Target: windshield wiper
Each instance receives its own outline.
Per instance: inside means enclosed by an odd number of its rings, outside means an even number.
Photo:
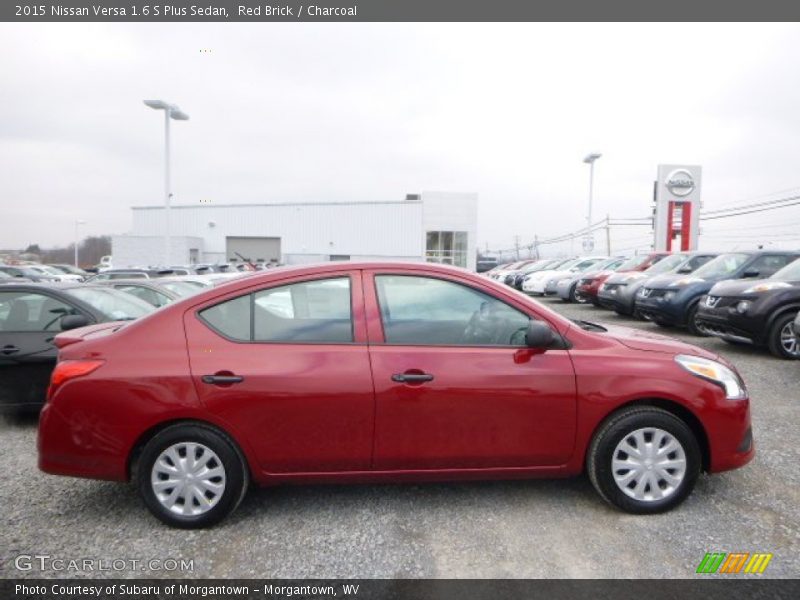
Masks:
[[[573,322],[583,329],[589,331],[593,331],[608,332],[607,328],[604,327],[598,324],[583,320],[577,319],[571,319],[572,323]]]

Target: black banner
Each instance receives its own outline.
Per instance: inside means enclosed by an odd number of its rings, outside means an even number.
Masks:
[[[283,21],[306,22],[310,21],[357,22],[494,22],[517,21],[590,21],[608,22],[659,21],[674,22],[678,31],[682,22],[753,21],[795,21],[800,19],[800,3],[783,0],[761,0],[757,2],[740,0],[443,0],[266,0],[176,0],[161,2],[154,0],[36,0],[24,1],[4,0],[0,5],[0,21],[55,22],[203,22],[274,22]]]
[[[99,580],[83,579],[61,580],[0,580],[0,597],[4,600],[84,600],[95,598],[106,600],[258,600],[292,598],[321,599],[332,598],[420,600],[506,600],[532,599],[555,600],[563,599],[634,600],[679,600],[698,598],[705,600],[762,599],[778,600],[800,597],[800,582],[796,580],[767,580],[752,576],[746,579],[742,577],[684,580],[407,580],[181,580],[158,579],[138,580]]]

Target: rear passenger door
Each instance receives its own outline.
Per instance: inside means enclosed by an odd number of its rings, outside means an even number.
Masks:
[[[206,407],[243,436],[255,453],[263,471],[269,473],[290,473],[368,470],[371,463],[374,417],[374,394],[367,347],[360,272],[344,271],[310,278],[284,280],[212,301],[186,313],[185,321],[192,376],[200,398]]]

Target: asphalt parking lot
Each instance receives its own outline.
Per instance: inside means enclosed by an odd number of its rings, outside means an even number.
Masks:
[[[40,554],[60,559],[143,560],[192,559],[193,571],[182,574],[194,577],[457,577],[461,578],[548,577],[690,578],[706,552],[769,552],[775,554],[763,577],[797,577],[800,566],[800,362],[780,361],[761,351],[674,331],[670,333],[729,357],[742,372],[751,394],[757,458],[739,471],[701,477],[692,496],[674,512],[655,516],[631,516],[614,510],[600,499],[587,479],[453,484],[285,487],[251,491],[237,512],[215,529],[191,532],[169,529],[148,514],[132,486],[49,476],[36,470],[35,420],[6,419],[0,427],[0,503],[3,519],[0,536],[1,577],[97,576],[156,577],[179,573],[134,569],[97,572],[17,571],[15,556]],[[572,317],[657,330],[655,326],[626,319],[590,306],[569,305],[547,299],[544,303]]]

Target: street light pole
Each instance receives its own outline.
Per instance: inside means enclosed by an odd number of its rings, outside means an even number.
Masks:
[[[78,230],[79,226],[84,224],[87,222],[83,220],[75,219],[75,227],[74,250],[74,265],[77,269],[79,266],[79,251],[78,249],[79,245],[79,235]]]
[[[593,193],[593,182],[594,162],[602,156],[600,153],[589,153],[582,161],[590,165],[589,194],[587,216],[587,232],[583,244],[584,251],[591,252],[594,247],[594,242],[592,232],[588,230],[591,228]]]
[[[171,246],[170,213],[172,196],[171,185],[171,153],[170,120],[189,120],[188,115],[180,110],[178,106],[166,102],[161,100],[145,100],[144,103],[149,107],[158,110],[164,110],[165,120],[165,209],[164,266],[167,267],[171,265]]]

